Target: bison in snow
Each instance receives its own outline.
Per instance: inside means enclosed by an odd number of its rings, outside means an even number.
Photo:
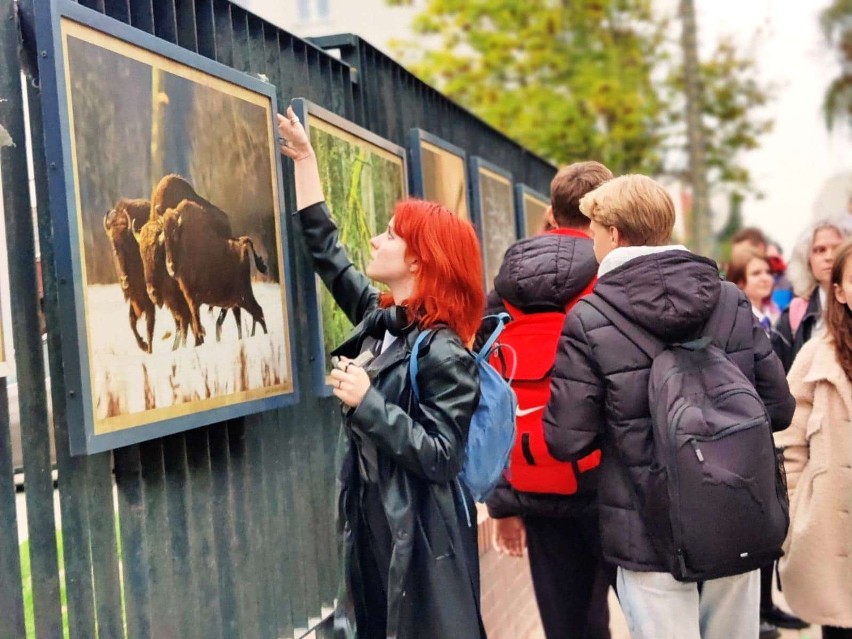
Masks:
[[[143,266],[138,243],[132,229],[133,221],[126,207],[118,205],[103,217],[103,227],[112,245],[116,271],[125,300],[129,302],[129,323],[139,348],[147,353],[151,353],[155,318],[155,306],[147,294]],[[145,316],[147,341],[143,340],[137,329],[137,323],[141,316]]]
[[[174,208],[167,208],[162,217],[167,272],[176,279],[185,297],[190,310],[193,331],[199,343],[203,342],[204,332],[200,322],[199,309],[202,304],[234,309],[235,313],[241,308],[249,312],[253,319],[252,336],[258,323],[267,332],[263,311],[254,296],[251,283],[251,262],[253,257],[257,271],[266,273],[266,266],[261,257],[256,253],[251,239],[246,236],[235,238],[223,238],[209,222],[209,216],[202,205],[185,199]],[[217,335],[221,324],[217,323]]]
[[[150,207],[150,219],[155,219],[163,215],[167,209],[176,209],[181,202],[185,200],[195,203],[202,207],[207,214],[207,223],[216,234],[224,238],[233,238],[233,233],[229,217],[225,212],[198,194],[187,180],[175,174],[170,174],[163,177],[155,187],[152,193]]]
[[[165,251],[162,233],[163,224],[162,219],[154,219],[146,222],[142,227],[139,233],[139,248],[142,260],[146,290],[149,297],[153,303],[162,308],[164,303],[174,317],[176,328],[175,336],[172,346],[172,351],[185,344],[191,320],[191,315],[185,298],[177,282],[168,273],[166,268]]]

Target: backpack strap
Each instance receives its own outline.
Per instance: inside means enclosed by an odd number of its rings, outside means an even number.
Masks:
[[[489,315],[484,317],[483,320],[492,319],[496,319],[498,323],[480,350],[476,355],[476,360],[478,364],[487,357],[499,336],[505,327],[506,323],[511,319],[509,313],[497,313],[499,314]]]
[[[737,316],[737,309],[740,301],[744,294],[736,285],[731,282],[723,281],[719,300],[706,324],[702,334],[712,339],[718,347],[724,350],[733,331]]]
[[[664,344],[641,327],[632,322],[614,307],[597,295],[590,295],[583,298],[579,303],[585,303],[595,308],[616,327],[619,331],[652,360],[664,349]]]
[[[419,391],[419,386],[417,382],[417,377],[419,370],[418,357],[421,344],[426,340],[431,332],[431,329],[425,329],[419,333],[412,347],[409,363],[409,377],[411,386],[414,396],[418,402],[420,398]]]
[[[417,380],[417,376],[419,372],[419,365],[418,360],[420,347],[432,332],[432,329],[425,329],[419,333],[412,347],[409,363],[409,375],[411,386],[415,397],[419,402],[419,386]],[[487,357],[510,317],[508,313],[501,313],[485,316],[482,320],[495,319],[499,322],[480,350],[476,355],[477,365]]]

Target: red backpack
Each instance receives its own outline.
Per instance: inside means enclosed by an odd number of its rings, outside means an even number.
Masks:
[[[522,492],[570,495],[578,491],[578,479],[572,462],[559,462],[549,454],[544,438],[542,418],[550,396],[550,380],[554,365],[558,341],[567,313],[581,296],[579,296],[566,307],[566,312],[547,312],[526,314],[503,299],[503,303],[512,318],[500,335],[499,346],[491,354],[490,362],[510,383],[517,397],[516,426],[515,442],[505,476],[515,490]],[[601,452],[597,450],[575,463],[577,469],[581,474],[600,465]],[[583,294],[591,292],[591,285]]]

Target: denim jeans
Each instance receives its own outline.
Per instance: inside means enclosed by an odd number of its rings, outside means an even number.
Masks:
[[[617,574],[617,592],[632,639],[758,639],[759,629],[760,574],[758,570],[739,575],[696,583],[678,582],[669,573],[631,571],[619,567]]]

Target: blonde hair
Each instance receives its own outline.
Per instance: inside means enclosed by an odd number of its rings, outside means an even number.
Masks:
[[[583,197],[580,203],[580,210],[587,217],[601,225],[618,229],[625,243],[632,246],[660,246],[670,242],[675,220],[674,204],[668,193],[659,183],[644,175],[633,174],[615,178],[606,182]]]
[[[835,230],[842,239],[848,235],[839,224],[832,220],[821,220],[807,227],[795,244],[787,269],[786,274],[792,285],[795,294],[800,297],[809,298],[817,287],[818,283],[811,270],[810,263],[810,257],[816,235],[821,230]]]

